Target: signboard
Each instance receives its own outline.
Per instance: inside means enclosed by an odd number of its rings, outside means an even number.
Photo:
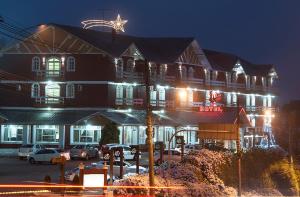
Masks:
[[[55,164],[56,163],[62,163],[62,164],[66,162],[66,158],[63,156],[54,158],[50,161],[53,161],[51,162]]]
[[[217,124],[201,123],[200,125],[199,123],[199,128],[198,137],[201,139],[208,139],[227,140],[238,140],[238,132],[237,134],[238,129],[237,125],[233,124]]]
[[[200,112],[223,112],[223,108],[220,106],[200,106],[199,109]]]
[[[84,174],[83,177],[83,186],[86,187],[103,187],[105,186],[104,177],[106,175],[102,174]]]
[[[221,101],[221,94],[218,92],[211,90],[210,93],[210,98],[209,99],[211,103],[217,103],[215,102]]]

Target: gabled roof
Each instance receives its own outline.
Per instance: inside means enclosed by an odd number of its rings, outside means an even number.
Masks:
[[[233,69],[237,62],[239,62],[242,66],[246,74],[254,76],[267,76],[272,68],[274,69],[274,66],[270,64],[254,64],[236,55],[228,53],[215,51],[213,50],[203,49],[204,52],[213,69],[230,72]]]
[[[119,57],[130,45],[134,43],[142,54],[148,61],[152,61],[160,63],[174,63],[176,60],[192,42],[194,38],[175,38],[154,37],[150,38],[142,37],[138,37],[121,34],[116,34],[113,38],[112,33],[93,30],[89,29],[85,29],[78,27],[71,26],[58,24],[50,24],[60,28],[82,39],[98,48],[103,50],[115,57]]]

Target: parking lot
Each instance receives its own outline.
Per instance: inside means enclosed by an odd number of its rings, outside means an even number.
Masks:
[[[60,173],[59,169],[59,165],[55,165],[47,163],[39,164],[31,164],[26,160],[20,160],[16,157],[0,157],[0,184],[26,183],[36,182],[40,182],[44,181],[44,177],[48,174],[51,178],[52,182],[59,182]],[[82,160],[67,161],[65,166],[65,170],[69,170],[74,168],[78,166],[80,162],[87,164],[98,161],[97,159],[92,159],[88,161]]]

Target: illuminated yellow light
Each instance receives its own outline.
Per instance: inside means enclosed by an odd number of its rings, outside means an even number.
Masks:
[[[109,27],[115,29],[116,31],[120,31],[125,32],[124,27],[124,25],[129,21],[127,20],[122,20],[119,14],[118,13],[117,19],[113,21],[99,20],[87,20],[80,22],[83,24],[83,28],[86,29],[88,29],[92,27],[101,27],[99,26],[105,27]]]
[[[182,101],[186,100],[187,94],[186,90],[182,89],[180,90],[179,91],[179,96],[180,100],[184,100]]]

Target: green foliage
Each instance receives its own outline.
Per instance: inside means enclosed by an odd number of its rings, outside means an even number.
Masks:
[[[106,124],[103,129],[101,134],[101,138],[99,144],[102,145],[103,145],[111,143],[119,143],[119,135],[120,133],[118,129],[116,124],[112,122],[109,122],[111,123]]]
[[[280,191],[283,195],[295,195],[300,192],[299,191],[299,178],[293,166],[290,165],[288,161],[285,158],[284,160],[277,162],[276,163],[271,165],[268,170],[265,171],[262,178],[263,181],[265,186],[275,188]]]
[[[277,190],[285,195],[296,195],[299,190],[299,171],[295,171],[288,162],[286,158],[286,154],[283,150],[278,148],[274,149],[253,149],[247,152],[243,153],[241,161],[242,175],[242,185],[243,189],[248,190],[255,190],[261,188],[272,188]],[[227,164],[223,166],[221,175],[220,176],[226,185],[236,187],[238,183],[237,174],[237,156],[232,156],[232,162]]]

